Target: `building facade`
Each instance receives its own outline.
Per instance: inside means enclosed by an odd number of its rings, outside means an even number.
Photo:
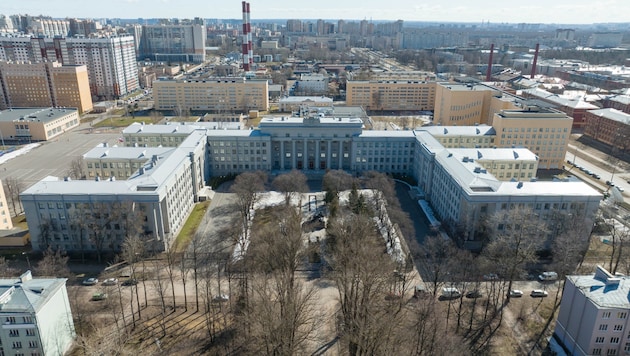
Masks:
[[[600,109],[587,111],[585,117],[585,125],[584,134],[596,140],[612,146],[617,149],[624,151],[630,147],[630,114],[614,109]]]
[[[171,62],[186,62],[203,63],[206,57],[205,54],[206,30],[204,25],[194,24],[187,25],[143,25],[139,42],[139,47],[138,60],[144,60],[148,59],[156,61]]]
[[[268,81],[264,80],[250,80],[235,77],[233,78],[211,78],[204,80],[159,80],[153,83],[153,93],[156,110],[194,110],[218,112],[249,112],[249,110],[258,110],[265,111],[269,109]]]
[[[570,355],[621,355],[630,353],[630,304],[628,297],[630,290],[630,279],[625,276],[617,276],[610,273],[601,266],[597,267],[594,275],[583,275],[567,276],[554,332],[554,337],[568,350]]]
[[[31,272],[28,271],[18,278],[12,279],[0,279],[0,320],[2,324],[0,331],[0,354],[9,356],[26,355],[63,355],[71,348],[75,333],[73,320],[67,292],[65,278],[32,278]]]
[[[93,107],[91,97],[87,67],[83,65],[72,65],[62,66],[59,62],[29,63],[0,62],[0,109],[19,107],[64,107],[77,108],[80,114],[92,111]]]
[[[46,37],[0,37],[0,61],[29,62],[57,61],[65,65],[86,65],[88,72],[91,94],[104,99],[116,98],[131,92],[139,88],[134,40],[133,36],[120,36],[118,37],[84,38]]]
[[[526,107],[521,110],[504,110],[494,115],[493,126],[496,132],[495,145],[499,147],[526,147],[539,157],[539,169],[562,169],[567,149],[573,121],[571,117],[559,111],[542,109],[537,107]]]
[[[565,113],[569,116],[573,118],[573,128],[578,129],[582,129],[585,125],[585,116],[587,111],[599,109],[598,107],[592,104],[582,100],[574,99],[565,97],[537,88],[533,89],[522,90],[522,94],[524,98],[529,98],[538,99],[553,105],[553,107]]]
[[[346,101],[348,106],[361,106],[370,111],[413,111],[434,110],[436,94],[436,83],[419,80],[387,80],[361,81],[353,80],[346,83]]]

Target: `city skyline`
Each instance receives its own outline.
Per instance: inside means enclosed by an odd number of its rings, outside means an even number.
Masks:
[[[630,3],[625,0],[606,0],[597,2],[582,0],[559,0],[552,3],[542,0],[531,0],[527,3],[498,5],[494,0],[453,0],[448,3],[435,3],[400,0],[385,2],[378,0],[347,0],[341,6],[339,2],[328,0],[322,0],[316,3],[304,3],[300,8],[294,3],[286,7],[286,2],[278,0],[266,0],[264,1],[251,1],[251,18],[254,23],[258,19],[303,19],[392,20],[441,22],[496,23],[524,23],[581,24],[629,22]],[[218,1],[184,0],[180,1],[162,0],[155,2],[151,0],[114,0],[106,2],[91,2],[88,8],[84,1],[72,0],[61,0],[53,2],[46,0],[28,0],[28,1],[3,4],[0,8],[0,13],[5,15],[22,14],[51,16],[55,18],[75,17],[80,18],[186,18],[201,17],[211,19],[241,19],[240,2],[234,2],[229,5],[222,2],[220,7],[216,6]]]

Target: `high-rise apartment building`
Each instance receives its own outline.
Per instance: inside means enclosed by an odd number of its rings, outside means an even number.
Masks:
[[[100,98],[115,98],[126,94],[139,88],[134,40],[132,36],[121,36],[117,37],[89,38],[66,38],[0,37],[0,61],[13,61],[34,62],[57,61],[65,65],[86,65],[88,72],[91,94]]]
[[[205,61],[205,53],[206,31],[204,24],[189,24],[185,25],[148,25],[142,26],[141,36],[139,41],[139,47],[138,60],[150,59],[157,61],[188,62],[201,63]]]
[[[77,108],[80,114],[93,110],[92,102],[86,65],[71,65],[63,66],[57,62],[28,63],[0,62],[0,110],[17,107],[70,107]]]

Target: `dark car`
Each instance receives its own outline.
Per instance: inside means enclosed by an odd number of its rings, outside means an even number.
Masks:
[[[137,285],[138,283],[137,279],[131,278],[126,280],[122,283],[122,286],[130,286]]]
[[[466,293],[466,298],[475,299],[475,298],[479,298],[483,295],[478,290],[474,290]]]

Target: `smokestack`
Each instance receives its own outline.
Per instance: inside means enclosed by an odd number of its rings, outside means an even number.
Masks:
[[[535,53],[533,61],[532,68],[531,72],[530,79],[534,79],[536,72],[537,61],[539,53],[539,45],[537,42],[535,49]]]
[[[493,60],[494,44],[491,44],[490,51],[489,59],[487,68],[486,79],[484,80],[488,81],[486,82],[491,81],[492,67]]]
[[[248,46],[248,53],[249,66],[250,68],[253,64],[253,52],[252,43],[251,24],[250,7],[250,3],[247,2],[246,5],[247,24]]]
[[[249,6],[247,2],[243,0],[242,5],[242,17],[243,21],[242,28],[242,45],[243,67],[244,72],[250,70],[249,62],[250,63],[249,57],[248,30],[249,26],[248,19],[248,12]]]

